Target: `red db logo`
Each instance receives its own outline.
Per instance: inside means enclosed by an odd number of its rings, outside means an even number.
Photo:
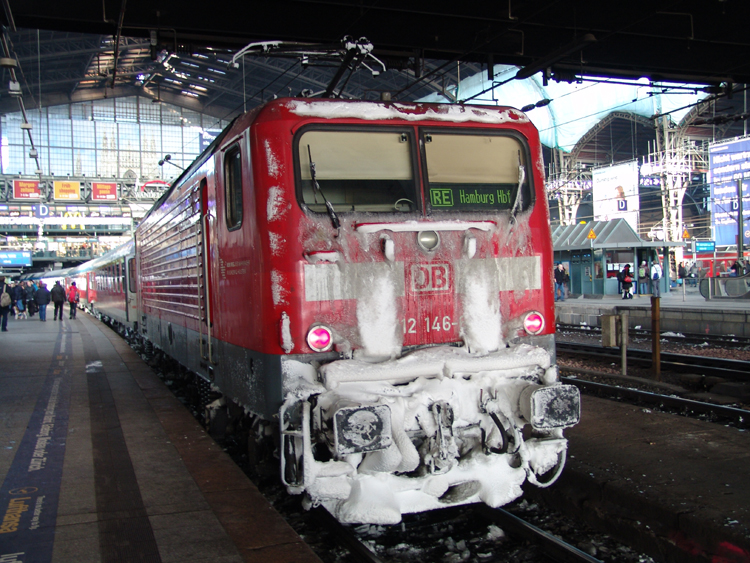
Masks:
[[[444,264],[419,264],[411,266],[411,289],[415,292],[443,292],[451,290],[450,271],[450,265],[446,263]]]

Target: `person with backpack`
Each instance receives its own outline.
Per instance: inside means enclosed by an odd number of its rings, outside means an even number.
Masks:
[[[63,307],[66,297],[66,293],[64,289],[58,279],[50,292],[50,296],[52,301],[54,305],[54,320],[58,320],[58,314],[59,316],[59,320],[62,321],[63,313]]]
[[[24,298],[25,294],[24,289],[20,281],[12,287],[11,295],[16,308],[16,313],[15,317],[17,320],[20,319],[28,318],[25,308]]]
[[[642,261],[638,270],[639,294],[643,295],[648,293],[649,279],[649,272],[646,261]]]
[[[0,286],[0,326],[2,332],[8,332],[7,326],[10,309],[12,302],[12,298],[10,294],[10,288],[4,278]]]
[[[77,304],[79,300],[79,292],[76,286],[76,282],[73,281],[67,292],[67,300],[70,306],[70,315],[69,317],[71,320],[76,318]]]
[[[654,297],[660,297],[660,279],[662,276],[662,269],[657,259],[651,266],[651,275],[652,293]]]

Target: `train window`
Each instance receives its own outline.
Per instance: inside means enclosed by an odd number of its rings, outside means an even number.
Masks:
[[[483,132],[459,133],[448,133],[432,131],[424,134],[424,145],[428,184],[427,198],[432,211],[455,211],[508,210],[521,211],[530,207],[533,201],[530,185],[531,171],[527,162],[527,153],[524,146],[517,137],[488,134]]]
[[[135,265],[136,267],[136,262],[134,258],[130,258],[128,261],[128,271],[127,286],[130,293],[135,293],[137,288],[136,281],[136,272]]]
[[[238,145],[235,146],[226,151],[224,159],[224,175],[227,229],[231,230],[239,228],[242,222],[243,214],[243,205],[241,152]]]
[[[418,202],[413,161],[412,136],[405,131],[321,130],[307,130],[298,138],[297,148],[299,171],[303,203],[314,212],[326,212],[325,201],[331,202],[336,212],[360,211],[375,212],[416,211]],[[317,186],[313,180],[313,170]]]

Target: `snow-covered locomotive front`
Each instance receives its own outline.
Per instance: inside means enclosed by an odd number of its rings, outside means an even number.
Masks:
[[[272,175],[285,164],[294,167],[294,189],[302,215],[283,195],[283,187],[270,189],[268,203],[269,239],[277,261],[272,277],[281,333],[283,404],[280,410],[282,475],[291,493],[305,493],[312,504],[322,504],[342,522],[398,523],[402,514],[479,501],[497,507],[518,498],[525,480],[544,487],[556,480],[564,464],[567,442],[561,430],[578,422],[580,411],[578,390],[559,382],[554,356],[554,314],[551,282],[552,254],[538,137],[524,114],[512,109],[295,100],[285,103],[284,112],[303,119],[293,126],[292,159],[284,158],[283,137],[269,135],[262,148]]]

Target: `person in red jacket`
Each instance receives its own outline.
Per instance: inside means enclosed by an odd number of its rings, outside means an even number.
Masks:
[[[79,300],[79,292],[76,286],[76,282],[74,280],[69,288],[67,292],[67,300],[70,306],[70,319],[75,319],[76,317],[77,304]]]

